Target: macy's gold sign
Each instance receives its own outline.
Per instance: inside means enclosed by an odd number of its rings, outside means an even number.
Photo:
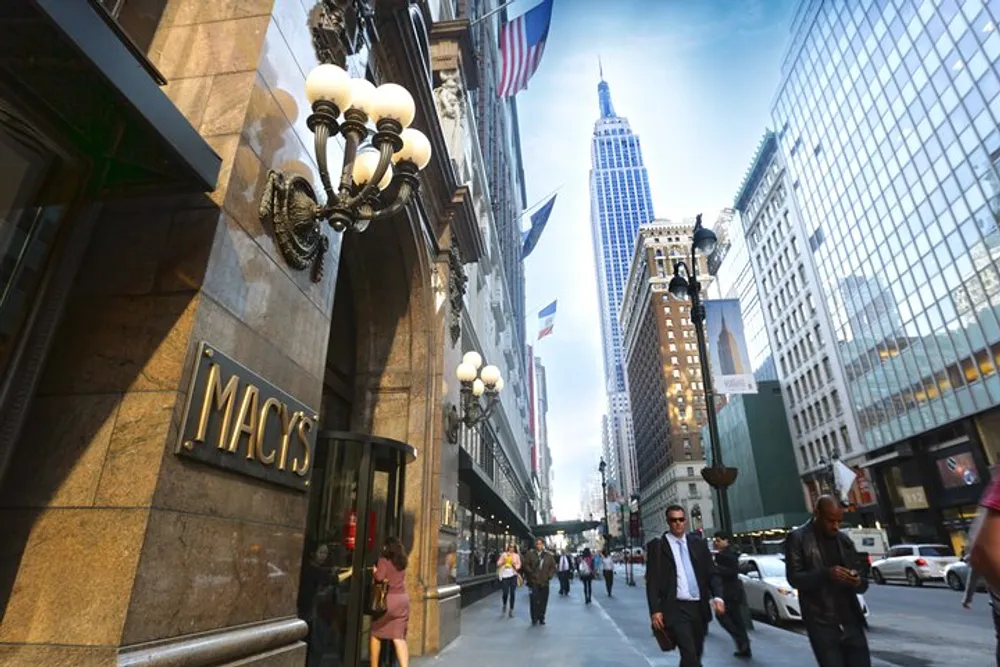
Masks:
[[[308,489],[315,448],[318,417],[311,409],[204,342],[200,344],[197,363],[190,387],[177,454],[202,461],[225,469],[301,490]]]

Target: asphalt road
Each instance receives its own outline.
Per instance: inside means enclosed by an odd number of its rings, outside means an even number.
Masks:
[[[873,656],[902,667],[951,667],[955,665],[966,667],[995,667],[994,654],[996,642],[988,596],[984,593],[977,594],[969,611],[961,607],[961,593],[951,590],[945,585],[930,584],[917,588],[894,584],[878,585],[873,583],[865,595],[870,610],[869,625],[869,645]],[[788,626],[789,630],[802,633],[801,626]]]

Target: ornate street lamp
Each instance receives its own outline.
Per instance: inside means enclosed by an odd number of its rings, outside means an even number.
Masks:
[[[432,150],[428,139],[421,131],[408,127],[415,117],[415,104],[409,92],[400,85],[389,83],[376,87],[365,79],[352,79],[345,70],[335,64],[320,64],[306,78],[305,91],[313,110],[306,123],[315,136],[315,155],[326,203],[320,204],[311,184],[305,177],[271,170],[260,204],[260,217],[273,223],[275,239],[287,262],[294,268],[303,270],[311,267],[312,281],[319,282],[323,272],[323,259],[329,243],[320,225],[326,221],[335,231],[363,232],[373,220],[387,219],[400,211],[411,201],[419,186],[418,172],[429,163]],[[332,183],[327,161],[327,143],[338,134],[344,137],[344,156],[337,187]],[[375,130],[367,143],[372,122]]]
[[[726,489],[734,483],[738,473],[737,469],[723,465],[715,408],[713,389],[704,330],[705,308],[701,296],[702,287],[697,277],[697,252],[707,256],[714,252],[717,245],[717,237],[713,231],[703,227],[701,213],[696,219],[691,248],[691,264],[690,269],[683,261],[675,262],[673,277],[668,286],[669,293],[679,300],[691,298],[691,319],[695,327],[701,372],[703,376],[712,460],[712,465],[702,469],[701,475],[717,492],[721,529],[731,533],[731,517]]]
[[[459,428],[463,424],[470,429],[489,418],[498,402],[499,394],[504,385],[499,367],[492,365],[483,366],[482,356],[476,351],[465,352],[462,362],[457,366],[456,375],[461,385],[461,414],[453,404],[448,412],[447,433],[448,441],[453,444],[458,442]]]

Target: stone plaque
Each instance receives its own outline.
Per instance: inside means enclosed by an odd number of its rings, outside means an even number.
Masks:
[[[309,488],[319,418],[313,410],[206,343],[202,342],[199,347],[196,367],[190,384],[181,433],[176,453],[228,470],[299,490]]]

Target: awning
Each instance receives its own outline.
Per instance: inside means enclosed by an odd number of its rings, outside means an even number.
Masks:
[[[537,525],[533,527],[533,531],[536,537],[545,537],[560,534],[574,535],[595,529],[602,525],[602,521],[592,520],[587,521],[579,520],[569,520]]]
[[[533,534],[533,530],[497,491],[492,482],[475,463],[466,450],[459,448],[459,479],[469,486],[477,503],[486,511],[511,527],[511,532],[521,536],[527,536]]]
[[[31,0],[27,2],[0,3],[0,83],[31,116],[63,137],[94,166],[92,187],[96,194],[123,192],[138,193],[206,192],[214,190],[222,161],[158,86],[164,81],[105,11],[87,0]]]

